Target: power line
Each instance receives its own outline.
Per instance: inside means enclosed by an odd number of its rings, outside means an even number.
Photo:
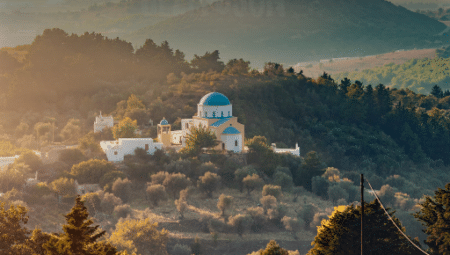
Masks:
[[[429,255],[428,253],[423,250],[418,246],[404,233],[403,232],[397,225],[393,220],[389,214],[386,210],[384,206],[380,200],[376,193],[373,189],[370,183],[366,178],[365,180],[369,185],[369,186],[373,193],[376,198],[380,204],[382,209],[383,209],[386,214],[390,220],[398,230],[409,242],[423,253],[427,255]]]

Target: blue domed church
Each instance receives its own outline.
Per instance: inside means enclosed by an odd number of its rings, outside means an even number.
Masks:
[[[216,136],[219,143],[215,149],[237,152],[241,152],[244,147],[245,128],[243,124],[238,123],[237,118],[232,116],[232,105],[226,96],[217,92],[212,92],[202,97],[197,106],[197,114],[190,119],[181,119],[181,130],[171,131],[170,125],[164,118],[158,126],[158,139],[166,146],[180,145],[185,146],[184,142],[192,127],[201,125],[210,129]]]

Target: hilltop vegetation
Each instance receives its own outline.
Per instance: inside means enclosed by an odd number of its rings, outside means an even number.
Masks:
[[[430,92],[433,86],[437,84],[443,89],[446,90],[450,89],[450,85],[448,84],[450,81],[450,58],[441,58],[429,59],[412,59],[405,63],[400,65],[396,65],[392,63],[384,65],[384,66],[371,69],[367,69],[359,72],[344,72],[333,76],[338,80],[342,79],[346,77],[352,80],[358,80],[365,84],[377,84],[381,83],[393,88],[402,89],[408,89],[416,92],[417,93],[426,93]],[[445,51],[441,54],[441,55],[445,55]]]

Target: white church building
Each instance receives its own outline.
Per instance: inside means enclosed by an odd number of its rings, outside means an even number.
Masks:
[[[232,105],[226,96],[217,92],[211,92],[201,98],[197,106],[197,111],[196,115],[189,119],[181,119],[181,130],[172,130],[168,121],[164,118],[157,126],[158,142],[154,142],[152,138],[120,138],[116,141],[103,141],[99,143],[106,155],[109,161],[123,161],[125,155],[134,153],[135,148],[141,148],[147,151],[148,154],[153,154],[156,150],[165,147],[170,147],[181,148],[185,146],[185,142],[189,134],[192,127],[197,127],[202,126],[208,129],[215,134],[218,144],[214,150],[231,151],[237,153],[243,152],[246,147],[244,146],[245,136],[245,126],[237,121],[237,117],[233,117]],[[272,145],[272,147],[275,153],[289,153],[300,157],[300,149],[297,144],[295,149],[279,149]],[[99,124],[98,127],[111,125],[112,117],[103,117],[101,116],[96,118],[96,123],[107,123],[105,125]]]

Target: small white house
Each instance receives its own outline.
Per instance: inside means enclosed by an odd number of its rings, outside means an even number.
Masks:
[[[108,161],[116,162],[123,161],[125,155],[134,154],[135,149],[140,148],[144,149],[147,153],[152,155],[157,149],[161,150],[164,144],[160,143],[155,143],[152,138],[120,138],[115,141],[101,141],[100,145],[107,157]]]
[[[295,149],[279,148],[277,148],[275,143],[272,143],[271,147],[275,153],[289,153],[295,156],[300,156],[300,146],[299,148],[298,143],[296,143],[296,145]]]
[[[75,187],[75,190],[77,195],[83,195],[89,193],[93,193],[101,190],[100,185],[98,184],[78,184],[78,183],[76,179],[74,183]]]
[[[100,111],[100,116],[97,116],[94,123],[94,132],[100,132],[105,128],[114,126],[114,120],[112,116],[109,116],[103,117]]]

